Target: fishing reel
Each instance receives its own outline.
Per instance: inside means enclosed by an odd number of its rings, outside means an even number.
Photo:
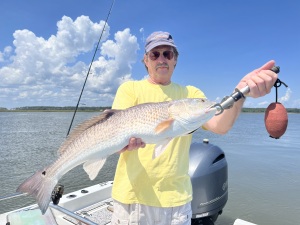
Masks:
[[[61,197],[62,197],[64,190],[64,186],[59,184],[57,185],[56,186],[52,192],[51,198],[54,205],[58,205],[59,202]]]

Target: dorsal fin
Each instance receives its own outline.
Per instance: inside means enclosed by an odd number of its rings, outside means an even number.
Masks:
[[[97,124],[101,123],[105,121],[118,111],[120,110],[105,110],[104,112],[87,120],[75,127],[67,138],[58,150],[58,154],[61,155],[73,141],[81,135],[84,131]]]

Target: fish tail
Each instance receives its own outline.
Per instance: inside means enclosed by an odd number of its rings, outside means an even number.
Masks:
[[[17,188],[17,192],[26,193],[34,197],[35,198],[42,213],[43,214],[46,212],[50,203],[51,199],[52,192],[55,187],[57,183],[57,179],[56,179],[52,177],[48,177],[45,170],[42,170],[37,172],[33,175],[27,179]]]

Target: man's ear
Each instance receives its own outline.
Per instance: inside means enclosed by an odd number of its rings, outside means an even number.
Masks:
[[[146,62],[148,62],[148,58],[146,54],[144,54],[144,56],[143,60],[146,65]]]

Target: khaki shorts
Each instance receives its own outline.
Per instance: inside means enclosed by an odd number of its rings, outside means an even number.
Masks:
[[[148,206],[139,204],[124,204],[114,200],[114,211],[112,217],[111,224],[114,225],[190,225],[191,223],[192,210],[191,209],[191,203],[188,203],[182,206],[166,208]]]

